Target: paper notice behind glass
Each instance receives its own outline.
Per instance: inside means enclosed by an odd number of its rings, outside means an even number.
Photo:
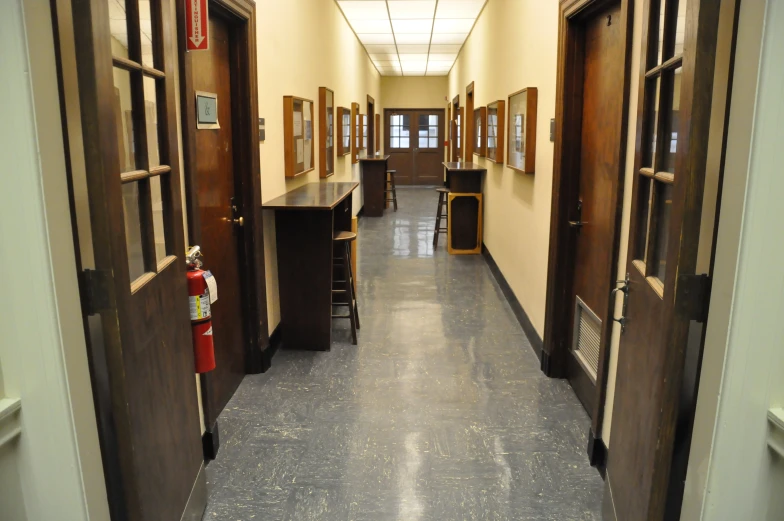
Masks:
[[[304,159],[304,140],[300,138],[296,140],[296,163],[298,164],[303,163]]]
[[[302,135],[302,113],[298,112],[294,112],[294,132],[293,132],[295,137]]]

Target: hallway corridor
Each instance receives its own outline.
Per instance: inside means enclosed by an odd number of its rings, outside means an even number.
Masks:
[[[603,483],[597,471],[589,466],[585,450],[589,419],[566,381],[547,378],[482,256],[449,256],[444,235],[435,253],[432,244],[437,195],[432,188],[398,188],[399,212],[386,211],[382,219],[361,218],[359,228],[358,288],[361,322],[358,347],[351,345],[347,320],[335,321],[331,352],[298,352],[279,350],[268,373],[247,376],[219,419],[221,443],[218,458],[207,467],[210,498],[204,520],[375,521],[551,520],[556,521],[599,520]]]

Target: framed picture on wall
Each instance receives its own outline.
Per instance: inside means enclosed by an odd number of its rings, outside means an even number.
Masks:
[[[505,118],[505,101],[499,99],[498,101],[488,104],[486,117],[487,121],[487,138],[486,157],[495,163],[503,164],[504,158],[504,140]]]
[[[319,162],[319,178],[326,178],[334,174],[334,169],[334,96],[334,92],[326,87],[319,87],[319,149],[320,153]]]
[[[293,96],[284,96],[284,161],[286,177],[295,177],[306,173],[314,169],[314,144],[312,127],[313,123],[313,101]]]
[[[337,152],[338,156],[343,156],[349,154],[351,150],[351,113],[350,109],[343,107],[337,107],[337,116],[336,120],[337,124]]]
[[[482,157],[486,157],[486,107],[480,107],[474,110],[473,121],[473,154]]]
[[[538,95],[536,87],[529,87],[509,95],[506,110],[509,115],[508,119],[507,152],[507,166],[521,173],[530,174],[535,174],[537,99]],[[502,153],[498,160],[502,161]]]

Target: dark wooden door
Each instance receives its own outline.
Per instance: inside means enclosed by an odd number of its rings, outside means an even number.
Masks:
[[[443,183],[443,167],[444,147],[443,140],[445,124],[443,109],[389,109],[385,111],[386,139],[386,151],[390,155],[389,168],[396,170],[396,185],[439,185]]]
[[[177,63],[172,40],[172,4],[167,0],[106,2],[102,0],[86,0],[72,4],[91,237],[80,236],[78,241],[91,241],[93,257],[83,259],[84,264],[95,268],[85,272],[82,286],[83,306],[89,325],[91,372],[111,515],[113,520],[150,521],[181,518],[196,483],[203,462],[186,284],[174,80]]]
[[[576,238],[575,255],[573,259],[574,281],[571,299],[571,334],[569,338],[570,354],[567,358],[567,378],[590,415],[594,413],[596,398],[596,384],[599,369],[603,327],[608,309],[609,292],[612,287],[607,268],[612,262],[616,208],[613,202],[614,183],[619,171],[617,145],[621,131],[623,88],[623,55],[625,39],[620,21],[621,8],[620,3],[598,13],[584,23],[584,50],[581,148],[578,198],[570,226]],[[608,17],[616,19],[616,23],[607,23]]]
[[[230,26],[223,18],[210,14],[209,50],[192,54],[193,90],[217,94],[218,121],[219,129],[196,129],[196,183],[200,233],[199,243],[203,252],[204,269],[209,269],[217,279],[219,300],[212,305],[216,369],[204,375],[202,388],[206,422],[209,427],[213,424],[245,375],[245,329],[243,323],[241,265],[242,229],[238,222],[241,196],[236,188],[240,185],[235,176],[233,137],[233,115],[232,82],[237,80],[232,77],[230,34]]]
[[[678,517],[681,504],[667,506],[671,489],[686,477],[671,475],[676,424],[690,322],[705,322],[707,314],[707,279],[696,274],[696,267],[710,121],[719,2],[700,0],[645,1],[643,16],[643,37],[634,186],[627,267],[630,279],[627,302],[625,331],[621,337],[612,424],[612,438],[608,464],[608,485],[618,521],[659,521]]]

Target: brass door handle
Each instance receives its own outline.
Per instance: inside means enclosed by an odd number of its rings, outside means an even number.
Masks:
[[[238,217],[240,218],[232,219],[232,222],[236,225],[240,226],[240,227],[244,226],[244,218],[242,217]]]

